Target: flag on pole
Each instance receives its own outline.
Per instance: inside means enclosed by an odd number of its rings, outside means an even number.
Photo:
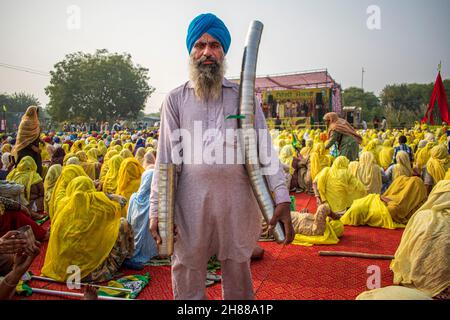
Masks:
[[[448,123],[449,123],[448,104],[447,100],[447,96],[443,84],[441,76],[440,71],[439,71],[433,91],[431,96],[429,105],[427,110],[421,122],[425,123],[429,120],[432,125],[434,125],[434,121],[432,112],[437,99],[442,121]]]

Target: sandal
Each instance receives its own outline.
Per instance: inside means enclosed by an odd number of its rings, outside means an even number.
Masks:
[[[222,278],[221,279],[221,275],[219,275],[212,273],[207,273],[206,279],[214,282],[220,282]]]

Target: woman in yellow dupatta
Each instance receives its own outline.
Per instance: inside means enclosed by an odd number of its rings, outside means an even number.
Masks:
[[[61,174],[56,183],[53,190],[49,204],[49,217],[53,220],[56,215],[58,211],[58,207],[61,203],[61,200],[65,197],[66,193],[66,189],[68,185],[71,181],[77,177],[82,176],[87,177],[86,173],[80,165],[72,165],[72,164],[63,167]]]
[[[383,142],[383,145],[380,151],[379,156],[380,166],[385,170],[387,170],[390,165],[392,164],[392,160],[394,153],[394,149],[392,146],[392,140],[388,139]]]
[[[313,149],[313,140],[309,139],[305,141],[305,147],[301,149],[300,153],[302,157],[306,159],[309,158],[310,155]]]
[[[118,184],[119,172],[121,164],[122,163],[124,159],[119,155],[114,155],[108,162],[108,172],[106,173],[102,187],[103,192],[108,193],[115,194],[117,189]]]
[[[7,176],[5,180],[15,182],[24,186],[25,188],[25,196],[29,204],[30,209],[35,202],[36,208],[36,212],[39,214],[34,216],[36,218],[42,218],[42,216],[38,216],[43,213],[44,207],[44,190],[43,181],[41,177],[37,172],[37,167],[32,157],[28,156],[23,157],[15,169],[13,169]]]
[[[381,163],[380,162],[379,160],[379,156],[378,152],[380,151],[379,146],[379,141],[376,137],[374,140],[373,138],[363,150],[363,152],[370,152],[372,153],[377,164]]]
[[[314,146],[310,155],[310,173],[312,181],[314,181],[317,176],[322,169],[326,167],[329,167],[331,163],[330,158],[327,156],[325,146],[322,142],[317,142],[319,143],[314,143]]]
[[[124,159],[120,166],[118,177],[116,194],[125,197],[128,202],[132,194],[138,190],[140,186],[141,181],[141,177],[144,171],[144,169],[140,163],[133,157]],[[128,203],[122,211],[122,216],[126,218],[128,207]]]
[[[365,186],[354,176],[348,171],[349,160],[343,156],[338,156],[331,167],[332,168],[324,168],[317,176],[313,184],[318,203],[327,202],[332,212],[338,216],[351,206],[352,202],[357,199],[364,197],[366,194]]]
[[[44,201],[44,210],[49,213],[49,204],[51,199],[52,193],[58,179],[61,174],[62,170],[62,166],[59,164],[53,164],[49,169],[45,178],[44,183],[44,194],[45,192]]]
[[[423,140],[418,143],[418,148],[414,156],[415,161],[414,165],[414,169],[418,171],[419,172],[421,172],[426,165],[431,155],[430,156],[431,149],[435,146],[435,142],[428,142],[427,140]]]
[[[386,181],[383,186],[383,190],[386,190],[391,184],[394,181],[401,176],[411,177],[414,173],[412,167],[411,169],[411,164],[409,156],[405,151],[399,151],[396,156],[396,164],[391,165],[385,173],[385,177]]]
[[[411,177],[401,176],[395,180],[387,191],[381,196],[378,194],[371,194],[361,199],[355,200],[347,212],[341,217],[341,221],[346,225],[358,226],[359,225],[368,225],[374,227],[379,227],[389,229],[404,228],[410,217],[415,211],[426,199],[427,195],[425,186],[422,180],[418,177]]]
[[[97,179],[96,178],[96,165],[93,163],[88,161],[88,157],[86,153],[83,151],[78,151],[76,154],[77,157],[80,161],[80,165],[89,177],[93,180]]]
[[[362,182],[365,187],[368,194],[380,194],[382,189],[382,179],[381,168],[376,164],[374,156],[372,152],[363,152],[360,157],[359,162],[350,163],[349,168],[350,172]]]
[[[120,153],[115,150],[109,150],[104,157],[102,166],[101,167],[99,179],[101,184],[105,183],[104,182],[104,179],[109,169],[109,160],[114,156],[119,154]]]
[[[135,157],[139,162],[142,166],[143,164],[144,156],[146,152],[146,149],[144,147],[140,147],[136,152]]]
[[[450,284],[450,209],[450,180],[442,180],[436,184],[427,201],[418,209],[410,219],[403,233],[402,238],[395,254],[395,258],[391,263],[390,268],[394,274],[393,283],[407,287],[418,289],[432,297],[436,297],[444,291],[448,291]]]
[[[87,278],[91,281],[104,281],[118,270],[129,251],[122,253],[121,258],[115,257],[115,269],[107,268],[107,272],[102,272],[105,268],[99,268],[113,252],[113,249],[120,238],[120,231],[122,220],[120,214],[121,206],[116,202],[111,200],[102,192],[97,192],[92,181],[85,175],[72,180],[67,187],[66,195],[59,206],[59,213],[52,222],[52,230],[46,254],[44,265],[41,271],[43,275],[59,281],[66,281],[70,274],[66,272],[69,266],[75,265],[80,268],[82,280]]]
[[[124,159],[130,158],[134,156],[133,155],[132,152],[128,149],[127,148],[123,148],[120,152],[119,155]]]
[[[129,142],[128,142],[123,145],[123,149],[126,149],[130,151],[131,153],[134,149],[134,147],[133,143]]]
[[[107,152],[107,148],[103,140],[100,140],[97,145],[97,148],[99,152],[99,157],[103,157],[105,156]]]
[[[432,187],[440,181],[444,179],[447,171],[450,167],[450,162],[449,158],[448,151],[445,145],[439,144],[431,149],[430,154],[430,158],[427,163],[426,167],[425,180],[424,178],[425,183],[431,192]]]
[[[70,149],[70,153],[76,154],[78,152],[83,150],[83,142],[82,140],[78,140],[76,141],[75,141]]]

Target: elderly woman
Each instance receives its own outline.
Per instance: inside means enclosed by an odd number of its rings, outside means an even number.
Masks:
[[[349,166],[349,171],[362,182],[365,187],[368,194],[380,194],[382,189],[382,175],[384,175],[384,171],[376,164],[375,158],[372,152],[368,151],[362,153],[359,162],[351,162]]]
[[[85,176],[75,177],[68,185],[66,193],[58,207],[58,215],[52,220],[52,230],[43,267],[41,271],[43,275],[59,281],[66,281],[70,275],[66,269],[73,264],[80,268],[81,280],[85,282],[98,282],[110,280],[123,263],[124,259],[131,256],[134,250],[133,231],[125,219],[121,218],[121,204],[113,197],[108,197],[104,192],[97,192],[92,180]]]
[[[117,187],[116,194],[124,197],[128,202],[130,199],[132,194],[138,191],[141,183],[141,177],[144,171],[144,169],[138,161],[133,157],[124,159],[120,166],[117,183]],[[126,205],[125,210],[122,210],[123,216],[125,217],[128,209],[128,205]]]
[[[390,267],[394,274],[393,283],[411,288],[419,289],[431,297],[439,298],[439,296],[446,292],[448,297],[450,282],[450,239],[449,235],[450,231],[449,207],[450,199],[450,180],[440,180],[435,187],[429,196],[427,201],[418,209],[410,219],[403,233],[401,240]]]
[[[414,174],[408,153],[404,151],[399,151],[396,156],[396,164],[391,165],[385,172],[383,179],[383,185],[382,192],[388,189],[388,188],[395,179],[401,176],[405,176],[410,177]]]
[[[347,157],[351,161],[357,160],[359,151],[359,145],[362,141],[362,138],[350,124],[346,120],[339,118],[337,114],[333,112],[327,113],[324,117],[325,122],[328,127],[328,136],[329,140],[325,148],[330,149],[336,142],[339,151],[339,155]]]
[[[7,176],[6,180],[14,182],[23,185],[25,188],[25,197],[29,203],[29,208],[31,209],[34,203],[36,207],[36,213],[32,213],[33,218],[38,220],[43,218],[44,208],[44,190],[43,181],[41,177],[37,172],[37,167],[35,161],[29,156],[25,156],[27,157],[22,158],[16,168],[11,171]]]
[[[44,183],[44,210],[49,213],[49,204],[51,199],[52,193],[58,179],[61,174],[62,170],[62,166],[59,164],[55,164],[50,167],[45,178]]]
[[[313,185],[318,204],[327,203],[331,209],[333,218],[339,218],[351,205],[354,200],[364,197],[366,194],[366,188],[356,177],[350,174],[348,169],[349,161],[346,157],[340,156],[334,160],[334,162],[331,168],[324,168],[318,175],[314,181]]]
[[[378,194],[370,194],[363,198],[354,201],[349,210],[339,219],[346,225],[353,225],[351,226],[366,225],[390,229],[401,228],[405,227],[410,217],[421,204],[425,201],[427,196],[425,186],[419,177],[411,177],[401,176],[396,179],[385,193],[381,196]]]
[[[425,185],[426,185],[428,193],[430,193],[434,185],[436,185],[439,181],[443,180],[445,176],[447,171],[450,167],[450,161],[447,150],[446,145],[440,144],[431,149],[430,154],[430,158],[427,163],[423,173]]]
[[[148,168],[143,174],[141,180],[141,184],[138,191],[132,194],[129,204],[127,218],[128,222],[132,227],[134,231],[134,238],[135,250],[131,259],[127,259],[124,264],[127,267],[133,269],[142,269],[144,265],[142,265],[158,255],[158,250],[155,241],[149,232],[149,206],[150,208],[149,196],[151,188],[151,183],[154,171],[154,168]]]
[[[26,111],[20,122],[16,142],[12,150],[12,154],[15,159],[15,163],[18,164],[21,160],[23,158],[27,156],[31,157],[34,161],[37,169],[37,173],[42,177],[42,166],[41,149],[39,148],[40,138],[40,134],[41,130],[38,116],[39,108],[35,106],[30,106]]]

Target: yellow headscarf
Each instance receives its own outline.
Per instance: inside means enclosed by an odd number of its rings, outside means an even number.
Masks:
[[[70,150],[70,153],[76,154],[78,152],[83,150],[83,140],[78,140],[74,142]]]
[[[379,156],[380,166],[384,169],[386,170],[391,164],[394,153],[394,149],[392,146],[392,140],[386,139],[383,143],[383,145],[380,151]]]
[[[64,198],[66,194],[66,189],[68,185],[71,181],[77,177],[82,176],[88,177],[81,166],[77,165],[68,165],[63,167],[61,174],[56,183],[53,190],[49,204],[49,215],[50,219],[53,219],[58,211],[62,198]]]
[[[34,106],[30,106],[26,111],[21,120],[18,131],[17,138],[16,142],[11,152],[17,162],[18,156],[18,152],[25,148],[39,138],[40,134],[40,125],[38,117],[38,107]]]
[[[393,172],[392,180],[394,180],[398,177],[402,175],[406,176],[407,177],[411,177],[413,174],[413,169],[412,171],[409,155],[404,151],[399,151],[396,156],[397,165],[394,165]]]
[[[86,161],[94,163],[98,163],[98,153],[99,153],[97,149],[95,148],[91,149],[90,149],[87,153],[88,160]]]
[[[289,172],[291,175],[294,174],[295,170],[292,165],[293,159],[294,157],[292,151],[291,145],[286,145],[281,149],[280,156],[280,162],[288,166],[289,168]]]
[[[319,173],[315,179],[322,201],[327,201],[333,213],[334,212],[340,212],[349,208],[354,200],[364,197],[366,194],[365,186],[355,177],[348,171],[349,160],[343,156],[338,156],[335,160],[331,168],[325,168]]]
[[[114,156],[120,154],[115,150],[111,150],[107,152],[103,160],[103,163],[101,167],[99,180],[103,183],[104,181],[104,179],[109,169],[109,160]]]
[[[61,174],[62,170],[62,166],[59,164],[53,164],[49,169],[45,178],[44,183],[44,189],[45,193],[44,200],[44,210],[49,213],[49,204],[51,199],[52,193],[58,179]]]
[[[107,148],[103,140],[100,140],[98,143],[97,148],[99,152],[99,156],[105,156],[107,152]]]
[[[431,156],[431,151],[435,144],[434,142],[428,142],[425,147],[418,150],[416,154],[416,164],[418,169],[421,170],[427,165],[427,163]]]
[[[146,150],[144,147],[140,147],[136,152],[135,158],[138,160],[141,165],[143,164],[144,154],[145,156]]]
[[[441,145],[436,146],[432,148],[430,154],[431,158],[428,160],[427,167],[427,172],[431,175],[433,179],[435,184],[444,179],[447,171],[450,166],[450,163],[447,149],[445,145],[439,144]]]
[[[97,179],[96,178],[96,168],[95,163],[89,162],[88,163],[88,158],[87,154],[83,151],[78,151],[76,154],[77,157],[80,161],[80,166],[83,167],[84,170],[89,177],[93,180]]]
[[[127,144],[126,142],[123,146],[123,149],[128,149],[131,153],[134,149],[134,147],[133,143],[129,142]]]
[[[109,255],[117,239],[120,225],[120,205],[112,201],[102,192],[96,192],[93,182],[87,177],[77,177],[72,180],[67,187],[67,195],[62,199],[58,214],[52,222],[52,230],[46,254],[44,265],[41,271],[43,275],[59,281],[66,281],[70,273],[67,273],[67,268],[72,265],[78,266],[81,271],[81,279],[85,278],[100,265]]]
[[[1,151],[2,154],[7,152],[10,153],[12,149],[12,148],[11,144],[7,143],[6,142],[3,146],[2,144]]]
[[[124,159],[119,155],[115,155],[109,160],[108,161],[108,171],[105,176],[104,179],[102,190],[107,193],[116,193],[120,166]]]
[[[133,157],[124,159],[124,160],[120,166],[116,193],[124,197],[129,201],[132,194],[138,190],[140,186],[142,173],[144,172],[144,169],[140,163]],[[128,202],[124,209],[122,209],[122,216],[125,217],[127,216]]]
[[[314,180],[322,169],[330,166],[330,158],[326,155],[326,151],[325,146],[322,142],[316,142],[318,143],[314,143],[314,146],[310,155],[310,166],[311,176],[312,180]]]
[[[380,194],[382,186],[381,169],[375,162],[374,153],[366,151],[361,154],[359,162],[354,166],[353,170],[350,170],[352,174],[358,178],[362,182],[365,187],[368,194]]]
[[[65,154],[69,154],[70,152],[70,146],[68,144],[64,143],[63,145],[62,143],[62,147],[65,152]]]
[[[133,157],[133,156],[132,152],[128,149],[127,148],[123,148],[120,152],[119,154],[123,159],[124,157],[124,159]]]
[[[310,140],[306,140],[305,146],[300,152],[303,158],[308,158],[313,148],[313,140],[309,139]]]
[[[27,157],[22,158],[17,167],[8,174],[6,178],[7,181],[12,181],[25,186],[26,198],[28,200],[30,200],[30,194],[31,186],[40,182],[42,182],[42,178],[37,172],[37,166],[33,158],[29,156],[25,156]]]

